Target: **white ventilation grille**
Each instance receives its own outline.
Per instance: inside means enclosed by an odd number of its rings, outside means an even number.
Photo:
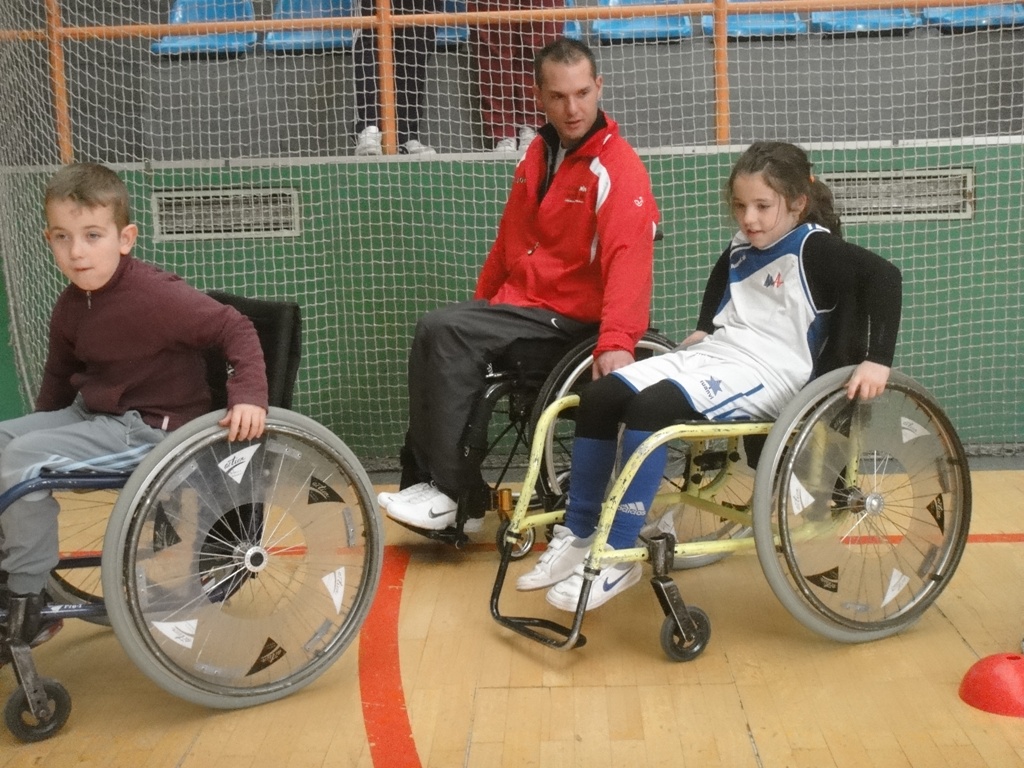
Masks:
[[[970,169],[945,169],[937,170],[892,171],[872,173],[838,173],[822,175],[822,179],[830,188],[834,196],[837,211],[844,222],[891,220],[949,220],[972,219],[974,210],[974,172]]]
[[[298,190],[284,189],[260,190],[207,189],[192,190],[156,191],[153,196],[153,206],[155,235],[157,239],[170,240],[221,239],[240,237],[278,237],[299,235],[301,222]]]

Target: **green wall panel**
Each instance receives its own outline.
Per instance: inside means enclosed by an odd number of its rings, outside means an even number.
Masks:
[[[495,230],[513,166],[511,161],[355,162],[343,160],[333,163],[202,168],[133,169],[124,174],[135,197],[136,218],[142,231],[137,255],[180,273],[201,289],[219,288],[255,296],[296,300],[304,307],[304,350],[295,407],[331,427],[365,460],[395,456],[405,427],[405,359],[416,319],[432,307],[469,297]],[[976,173],[976,212],[969,221],[902,221],[847,225],[845,236],[890,258],[903,270],[905,285],[904,317],[896,364],[936,393],[967,443],[1010,447],[1024,443],[1024,421],[1019,400],[1021,291],[1022,149],[1021,145],[928,148],[897,147],[815,151],[816,166],[826,172],[969,167]],[[664,241],[657,245],[653,324],[678,340],[693,328],[706,275],[732,233],[722,188],[736,154],[664,155],[645,157],[663,216]],[[155,191],[224,188],[298,189],[302,227],[298,236],[183,241],[154,239],[150,198]],[[8,414],[23,408],[8,343],[0,336],[0,406]],[[35,361],[21,379],[36,382],[41,361]]]

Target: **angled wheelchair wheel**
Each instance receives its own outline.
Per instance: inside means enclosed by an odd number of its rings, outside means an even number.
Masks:
[[[69,568],[59,567],[51,571],[46,590],[55,602],[74,605],[83,604],[99,605],[103,603],[99,561],[108,520],[120,490],[93,490],[89,491],[62,491],[53,493],[61,508],[58,518],[60,557],[95,558],[97,565],[78,565]],[[109,621],[105,615],[82,617],[93,624],[109,625]]]
[[[966,545],[971,511],[970,473],[964,450],[952,425],[931,395],[910,378],[893,371],[886,392],[869,402],[849,402],[844,392],[852,367],[829,373],[808,385],[781,414],[767,440],[755,480],[754,531],[759,560],[772,590],[793,616],[810,629],[840,642],[862,642],[891,635],[913,624],[937,598],[953,576]]]
[[[597,341],[596,336],[582,342],[567,353],[550,373],[539,391],[530,421],[530,425],[535,425],[544,409],[563,396],[577,392],[583,385],[592,380],[593,351]],[[555,422],[546,439],[540,478],[542,493],[557,506],[564,506],[564,497],[567,492],[572,440],[574,433],[574,411],[570,410],[562,414]],[[636,357],[641,359],[671,351],[675,345],[669,339],[654,331],[647,331],[637,344]]]
[[[279,699],[313,681],[343,653],[358,633],[377,590],[383,554],[383,537],[370,482],[353,453],[330,430],[292,411],[270,408],[265,435],[258,441],[227,443],[225,430],[217,425],[218,414],[206,415],[182,427],[151,452],[132,476],[115,505],[103,546],[102,579],[111,625],[129,656],[146,675],[167,691],[189,701],[214,708],[240,708]]]

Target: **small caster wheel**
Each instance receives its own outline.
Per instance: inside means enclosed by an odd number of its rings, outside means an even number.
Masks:
[[[22,742],[36,742],[44,740],[56,734],[66,722],[71,710],[71,699],[67,690],[57,681],[45,678],[39,680],[46,695],[49,715],[44,721],[33,716],[26,692],[20,687],[9,697],[4,709],[5,722],[10,732]]]
[[[519,560],[525,557],[533,548],[535,541],[535,528],[529,528],[521,533],[521,537],[517,543],[513,544],[510,556],[511,560]],[[505,537],[511,521],[505,520],[499,525],[495,542],[500,553],[505,545]]]
[[[689,607],[687,613],[695,625],[695,635],[692,641],[687,643],[673,616],[666,616],[661,629],[661,644],[664,651],[670,660],[681,662],[690,661],[694,659],[704,651],[710,637],[711,631],[710,619],[704,611],[695,607]]]

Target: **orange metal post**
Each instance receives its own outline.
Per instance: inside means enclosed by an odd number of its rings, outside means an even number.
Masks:
[[[61,12],[59,0],[47,0],[46,6],[47,16],[47,37],[49,49],[49,58],[51,73],[51,84],[56,122],[56,132],[61,161],[66,164],[72,162],[74,158],[73,141],[63,47]]]
[[[377,15],[378,23],[377,34],[378,52],[380,113],[382,122],[383,150],[385,154],[397,154],[398,149],[397,138],[397,127],[393,37],[394,31],[389,0],[377,0]]]
[[[714,20],[714,33],[713,37],[714,51],[715,111],[716,135],[716,140],[719,145],[729,143],[731,130],[730,123],[730,114],[728,69],[727,34],[727,0],[714,0],[713,16]]]

